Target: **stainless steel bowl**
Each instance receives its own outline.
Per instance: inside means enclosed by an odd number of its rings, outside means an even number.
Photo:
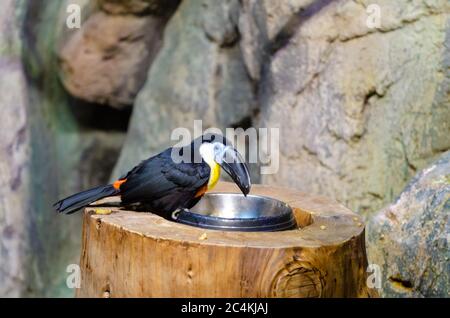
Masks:
[[[204,228],[231,231],[279,231],[292,229],[297,227],[295,219],[291,208],[285,203],[278,200],[267,197],[254,195],[249,195],[245,196],[237,193],[214,193],[207,194],[193,207],[189,210],[185,209],[180,211],[175,217],[176,221],[181,223]]]

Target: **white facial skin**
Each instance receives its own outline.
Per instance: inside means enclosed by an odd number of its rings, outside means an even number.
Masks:
[[[233,147],[227,146],[221,143],[215,142],[213,143],[203,143],[199,148],[199,152],[202,158],[210,167],[212,172],[210,177],[213,177],[213,182],[217,182],[216,176],[218,177],[221,168],[225,170],[238,185],[246,196],[249,191],[251,184],[248,170],[243,160],[237,151]],[[244,172],[246,175],[242,176]]]
[[[200,154],[204,161],[210,165],[214,164],[216,163],[216,158],[222,158],[221,154],[224,154],[226,150],[226,146],[221,143],[217,142],[213,142],[215,143],[204,143],[200,146],[199,150]]]

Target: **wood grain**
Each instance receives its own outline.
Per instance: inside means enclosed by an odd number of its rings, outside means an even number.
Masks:
[[[84,217],[82,253],[81,257],[82,283],[77,293],[78,297],[315,297],[361,297],[376,296],[375,292],[366,288],[366,275],[367,261],[364,237],[364,226],[359,216],[332,200],[288,189],[256,185],[252,190],[252,194],[270,196],[286,202],[294,209],[299,229],[280,232],[228,232],[202,229],[172,222],[150,213],[139,213],[112,208],[112,213],[108,215],[97,215],[94,208],[87,208]],[[233,184],[222,183],[217,186],[216,192],[240,192]]]

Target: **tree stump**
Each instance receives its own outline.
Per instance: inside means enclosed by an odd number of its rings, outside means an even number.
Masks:
[[[81,287],[77,292],[77,297],[365,297],[376,296],[376,291],[367,288],[367,260],[365,246],[364,224],[360,217],[343,206],[329,199],[288,189],[256,185],[252,189],[252,194],[269,196],[287,202],[293,209],[299,228],[294,230],[277,232],[226,232],[193,227],[169,221],[150,213],[140,213],[112,208],[112,213],[107,215],[96,214],[95,207],[86,208],[84,218],[81,263]],[[215,192],[239,192],[238,188],[229,183],[220,183]]]

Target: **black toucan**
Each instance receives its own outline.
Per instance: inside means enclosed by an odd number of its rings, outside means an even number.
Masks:
[[[217,134],[206,134],[193,140],[191,144],[183,147],[172,147],[142,162],[112,184],[96,187],[73,195],[61,200],[54,204],[57,212],[70,214],[96,201],[106,197],[120,195],[121,199],[121,205],[129,205],[137,203],[142,203],[153,212],[162,216],[168,217],[177,210],[183,208],[191,208],[201,199],[205,192],[213,188],[219,179],[221,167],[227,172],[245,195],[250,192],[251,182],[247,165],[237,151],[226,138]]]

